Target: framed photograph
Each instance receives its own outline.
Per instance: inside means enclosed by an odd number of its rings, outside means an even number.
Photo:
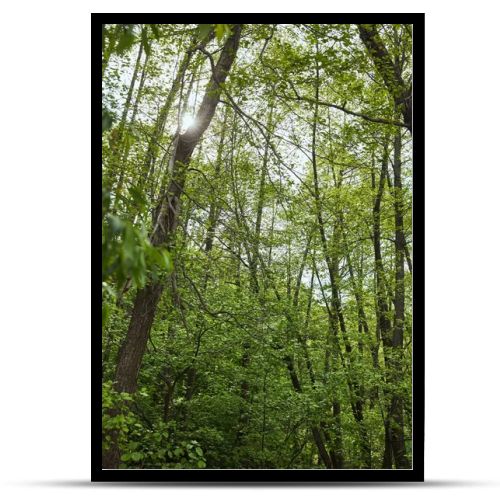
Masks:
[[[94,280],[92,481],[246,482],[423,481],[424,417],[424,153],[424,14],[92,14]]]

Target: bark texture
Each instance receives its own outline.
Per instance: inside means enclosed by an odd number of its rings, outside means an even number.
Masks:
[[[378,72],[381,76],[389,92],[392,96],[396,106],[401,112],[404,118],[404,123],[411,133],[412,127],[412,85],[404,82],[400,65],[395,62],[390,55],[377,30],[376,25],[372,24],[357,24],[360,37],[368,52]]]

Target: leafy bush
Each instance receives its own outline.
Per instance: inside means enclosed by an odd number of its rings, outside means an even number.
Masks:
[[[194,440],[176,440],[175,422],[166,423],[160,420],[146,426],[134,410],[137,397],[148,397],[144,391],[139,392],[137,396],[126,393],[119,393],[113,389],[111,382],[104,382],[103,386],[102,407],[103,445],[105,450],[110,447],[112,434],[116,432],[121,455],[121,461],[120,468],[205,468],[206,464],[203,451],[198,441]]]

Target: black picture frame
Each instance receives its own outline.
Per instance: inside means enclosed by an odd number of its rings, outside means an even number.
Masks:
[[[311,13],[235,14],[224,13],[220,14],[100,13],[91,15],[92,36],[91,40],[92,80],[92,235],[92,356],[91,360],[92,388],[91,415],[92,419],[91,481],[124,482],[214,483],[227,484],[234,483],[251,485],[279,483],[398,482],[424,481],[424,219],[424,47],[425,17],[424,13],[316,14]],[[327,23],[335,24],[364,23],[413,24],[413,237],[414,241],[413,272],[413,458],[412,469],[196,469],[101,469],[102,428],[101,423],[102,370],[101,357],[101,294],[100,203],[98,199],[101,195],[101,121],[99,117],[101,106],[101,23],[163,23],[163,21],[179,23],[268,23]]]

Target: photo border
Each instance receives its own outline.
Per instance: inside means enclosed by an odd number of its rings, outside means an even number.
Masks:
[[[339,14],[287,13],[251,14],[233,13],[210,14],[110,13],[91,13],[92,137],[91,145],[92,149],[92,303],[91,370],[92,384],[91,407],[92,426],[91,439],[91,481],[124,482],[149,482],[230,484],[235,483],[248,485],[344,482],[404,482],[424,480],[424,375],[425,366],[424,351],[424,118],[424,49],[425,15],[421,13],[372,13],[368,14],[348,13]],[[224,21],[229,24],[305,23],[338,24],[364,23],[391,24],[413,24],[413,32],[413,250],[413,327],[412,331],[413,353],[413,398],[412,402],[413,414],[413,465],[411,469],[101,469],[102,433],[102,415],[101,304],[102,299],[101,280],[101,232],[99,221],[102,217],[99,200],[102,191],[101,118],[102,98],[101,63],[102,23],[138,23],[150,24],[159,23],[163,20],[189,24]]]

